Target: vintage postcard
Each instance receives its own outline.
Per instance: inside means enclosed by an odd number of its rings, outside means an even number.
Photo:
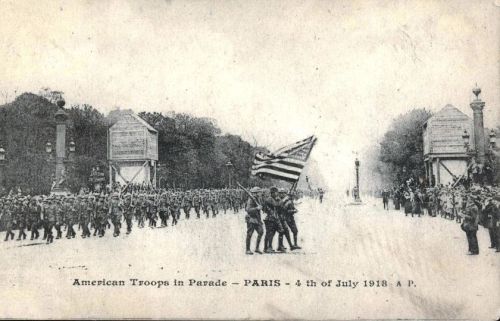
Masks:
[[[0,319],[122,319],[313,320],[498,320],[500,316],[500,69],[500,2],[496,0],[264,1],[94,0],[0,0]]]

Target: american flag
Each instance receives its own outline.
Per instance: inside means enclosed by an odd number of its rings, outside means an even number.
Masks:
[[[305,165],[312,149],[317,139],[315,136],[311,136],[305,139],[284,147],[272,153],[265,154],[261,153],[256,154],[253,162],[251,174],[256,176],[263,177],[269,177],[294,183],[299,179],[301,172]]]

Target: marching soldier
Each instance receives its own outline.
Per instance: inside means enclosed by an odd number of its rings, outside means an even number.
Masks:
[[[12,206],[11,199],[7,198],[4,205],[3,204],[2,214],[2,218],[3,218],[5,223],[6,235],[4,241],[8,241],[9,236],[11,240],[13,240],[15,235],[12,231],[14,223],[14,220],[12,212],[13,208]]]
[[[295,220],[294,215],[297,211],[293,203],[293,199],[288,195],[287,196],[286,190],[282,188],[279,192],[280,192],[280,209],[281,215],[282,225],[285,231],[284,233],[280,233],[279,238],[279,244],[282,249],[283,247],[283,236],[285,236],[290,246],[291,250],[301,249],[297,244],[298,231]],[[288,227],[292,232],[294,241],[293,245],[291,242]]]
[[[105,203],[105,198],[104,196],[100,196],[96,206],[95,227],[97,231],[99,237],[103,237],[105,234],[105,230],[107,222],[107,215],[108,209],[106,204]]]
[[[132,230],[132,221],[134,213],[134,209],[132,199],[132,195],[127,193],[124,198],[123,209],[125,219],[127,228],[127,230],[126,234],[130,234]]]
[[[46,243],[48,244],[53,242],[54,238],[52,231],[53,227],[57,224],[58,214],[58,210],[55,203],[55,199],[53,199],[49,198],[48,200],[47,198],[47,206],[45,209],[44,218],[46,223],[45,228],[47,236]]]
[[[149,227],[154,228],[156,227],[157,211],[157,204],[155,199],[153,195],[149,195],[149,197],[147,201],[147,211],[149,222]]]
[[[82,227],[82,238],[86,238],[91,236],[89,225],[91,222],[94,216],[94,197],[90,194],[86,199],[82,198],[81,210],[80,217],[80,224]]]
[[[64,209],[62,205],[62,200],[57,198],[57,202],[54,198],[53,205],[55,212],[55,219],[54,226],[57,232],[56,239],[60,239],[62,236],[62,232],[61,228],[65,221]],[[52,239],[53,241],[53,236]]]
[[[31,235],[30,240],[37,239],[39,238],[39,232],[38,230],[40,225],[41,209],[37,202],[36,198],[33,197],[30,202],[28,210],[29,212],[29,228],[31,232]]]
[[[66,222],[67,226],[66,227],[67,231],[66,238],[73,238],[77,235],[74,229],[74,225],[76,222],[78,218],[78,210],[75,203],[75,199],[74,196],[70,196],[67,200],[66,213]]]
[[[189,219],[190,215],[191,201],[189,192],[185,192],[182,197],[181,206],[185,214],[185,218],[188,219]]]
[[[192,206],[194,209],[198,220],[199,218],[200,220],[200,210],[201,200],[200,196],[199,191],[195,192],[193,195],[192,201],[191,199]]]
[[[204,191],[202,195],[202,204],[203,212],[206,216],[206,218],[209,218],[209,206],[210,206],[209,202],[210,202],[205,191]]]
[[[27,219],[26,218],[28,208],[28,204],[26,199],[24,198],[20,198],[17,202],[15,209],[16,224],[19,230],[17,241],[24,240],[27,236],[25,232],[26,224]]]
[[[277,214],[279,222],[282,228],[281,232],[279,232],[278,237],[278,249],[276,249],[280,252],[284,252],[287,250],[286,249],[283,244],[283,237],[286,237],[287,240],[291,250],[293,246],[290,237],[290,233],[289,229],[285,220],[285,215],[286,215],[285,211],[283,207],[283,200],[286,196],[286,191],[283,187],[278,190],[278,200]]]
[[[160,197],[159,204],[159,215],[161,222],[161,227],[165,227],[168,226],[167,219],[168,221],[168,202],[166,193],[162,193]]]
[[[246,255],[253,255],[250,248],[251,244],[251,238],[254,231],[257,232],[257,237],[255,249],[255,253],[263,254],[262,253],[259,248],[261,239],[263,234],[263,230],[261,217],[261,213],[262,207],[259,202],[260,194],[260,188],[254,186],[250,191],[253,197],[249,197],[245,209],[247,213],[245,219],[247,224],[246,247]]]
[[[172,226],[177,225],[178,221],[180,217],[180,208],[181,206],[178,194],[175,191],[171,200],[171,208],[172,222]]]
[[[138,223],[137,224],[138,228],[143,228],[144,226],[144,213],[143,215],[144,207],[144,195],[142,194],[140,194],[138,199],[135,204],[135,212],[136,218]]]
[[[267,214],[264,220],[264,224],[266,229],[264,239],[264,253],[273,253],[275,252],[272,247],[273,245],[273,239],[276,232],[281,233],[282,229],[280,222],[278,218],[277,209],[279,205],[278,190],[275,186],[270,189],[270,196],[265,199],[263,207],[264,212]]]
[[[122,214],[122,206],[120,202],[119,197],[117,193],[113,193],[110,204],[108,212],[109,217],[110,216],[114,229],[113,236],[116,237],[120,235],[121,222]]]

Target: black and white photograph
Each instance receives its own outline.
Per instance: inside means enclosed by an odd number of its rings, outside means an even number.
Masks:
[[[499,320],[500,309],[500,0],[431,0],[233,1],[155,0],[0,0],[0,319],[309,320]]]

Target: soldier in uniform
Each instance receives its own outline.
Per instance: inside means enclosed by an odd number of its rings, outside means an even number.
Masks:
[[[177,225],[178,221],[180,217],[180,201],[177,192],[174,192],[173,196],[171,199],[171,208],[172,222],[172,226]]]
[[[121,222],[123,210],[122,207],[119,197],[117,193],[113,193],[109,207],[108,213],[111,219],[114,229],[113,236],[116,237],[120,235]]]
[[[145,226],[145,222],[148,210],[148,202],[145,194],[141,194],[141,198],[139,204],[138,204],[140,208],[140,212],[138,225],[141,229],[142,228]]]
[[[189,219],[190,215],[191,203],[190,194],[189,192],[185,192],[182,197],[181,206],[185,214],[185,218],[188,219]]]
[[[55,199],[53,203],[55,210],[55,219],[54,226],[57,232],[56,239],[60,239],[62,236],[62,232],[61,228],[63,225],[65,221],[65,208],[63,208],[62,199],[57,199],[57,202]]]
[[[280,233],[279,238],[279,244],[283,249],[283,235],[287,238],[291,250],[302,249],[297,244],[298,231],[295,220],[294,216],[297,211],[293,203],[293,200],[291,196],[286,194],[288,193],[283,188],[279,190],[280,196],[280,214],[282,218],[282,225],[284,230],[286,226],[285,233]],[[293,245],[291,242],[289,233],[288,229],[290,229],[292,233],[294,240]]]
[[[143,228],[144,226],[144,217],[143,213],[144,207],[143,209],[144,199],[144,195],[142,194],[140,194],[138,199],[135,203],[135,213],[137,221],[138,222],[137,225],[139,228]]]
[[[211,208],[212,212],[212,218],[216,217],[217,213],[216,205],[215,200],[215,196],[213,191],[210,191],[208,197],[208,205],[210,210]]]
[[[105,231],[107,222],[107,217],[108,207],[105,202],[105,197],[101,195],[96,205],[96,211],[95,224],[98,234],[99,237],[103,237],[105,235]]]
[[[493,220],[495,228],[496,242],[496,252],[500,252],[500,197],[498,189],[497,188],[496,194],[492,195],[494,206],[493,210],[494,214],[494,218]]]
[[[67,200],[66,213],[66,227],[67,231],[66,238],[73,238],[77,235],[74,229],[74,224],[77,222],[78,218],[78,210],[75,203],[75,199],[74,196],[69,196]]]
[[[52,231],[53,227],[57,224],[58,209],[55,203],[55,199],[53,199],[49,198],[48,200],[47,198],[47,206],[45,209],[44,214],[44,218],[46,223],[45,228],[47,236],[46,244],[47,243],[48,244],[53,242],[54,238]]]
[[[251,238],[254,231],[257,232],[257,237],[255,249],[255,253],[263,254],[262,253],[259,248],[261,239],[263,234],[263,230],[261,217],[261,213],[262,207],[259,202],[260,194],[260,188],[254,186],[250,191],[253,197],[249,197],[245,209],[247,213],[245,217],[246,222],[247,226],[246,245],[246,255],[253,255],[250,248],[251,244]]]
[[[319,196],[319,200],[321,204],[323,201],[324,194],[324,190],[321,188],[319,188],[318,190]]]
[[[86,198],[82,198],[83,204],[81,204],[80,221],[80,223],[82,227],[82,238],[86,238],[91,236],[89,225],[91,222],[93,218],[94,214],[94,197],[90,195]]]
[[[467,194],[467,202],[464,214],[464,221],[461,226],[462,230],[466,233],[467,239],[468,241],[469,255],[475,255],[479,254],[479,249],[477,237],[477,233],[479,220],[479,210],[474,201],[474,198],[472,194]]]
[[[201,200],[200,196],[199,191],[196,191],[193,195],[191,202],[196,214],[198,220],[199,218],[200,220],[200,210]]]
[[[264,253],[271,253],[275,252],[272,247],[273,247],[273,239],[276,232],[281,233],[282,229],[278,216],[277,210],[279,205],[278,190],[275,186],[270,189],[270,195],[265,200],[263,205],[263,209],[266,214],[266,218],[264,220],[264,224],[266,229],[264,239]]]
[[[13,208],[10,198],[6,198],[4,206],[3,204],[2,213],[2,217],[4,221],[5,224],[6,234],[4,241],[8,241],[10,235],[11,241],[14,237],[16,235],[12,232],[14,221],[12,212]]]
[[[159,201],[159,215],[161,223],[161,227],[165,227],[168,226],[167,220],[168,218],[168,202],[166,193],[162,193],[160,196]]]
[[[204,191],[202,195],[202,204],[203,212],[206,216],[206,218],[209,218],[209,200],[205,191]]]
[[[283,187],[278,190],[278,198],[277,214],[279,222],[282,228],[278,236],[278,252],[285,252],[286,250],[283,244],[283,237],[286,238],[291,250],[293,247],[290,237],[290,232],[285,219],[287,213],[285,212],[284,205],[284,201],[287,197],[287,192]]]
[[[497,239],[498,239],[496,233],[497,217],[496,219],[498,209],[496,207],[493,200],[492,196],[487,196],[483,208],[482,213],[485,217],[486,220],[485,225],[489,232],[490,240],[490,248],[498,248]]]
[[[149,221],[149,227],[154,228],[156,227],[157,211],[157,204],[154,195],[149,195],[149,197],[147,201],[147,213]]]
[[[132,230],[132,221],[134,213],[134,209],[132,199],[132,195],[127,193],[124,197],[123,208],[124,215],[126,223],[127,229],[127,230],[126,234],[130,234]]]
[[[41,209],[37,202],[36,198],[33,197],[30,202],[28,212],[29,210],[29,228],[31,232],[31,235],[30,240],[37,239],[39,238],[39,232],[38,230],[40,225],[41,217]]]
[[[26,239],[27,235],[26,235],[25,231],[27,220],[26,216],[28,211],[28,203],[26,198],[20,198],[17,203],[16,210],[15,208],[16,220],[17,226],[19,230],[17,241]]]

